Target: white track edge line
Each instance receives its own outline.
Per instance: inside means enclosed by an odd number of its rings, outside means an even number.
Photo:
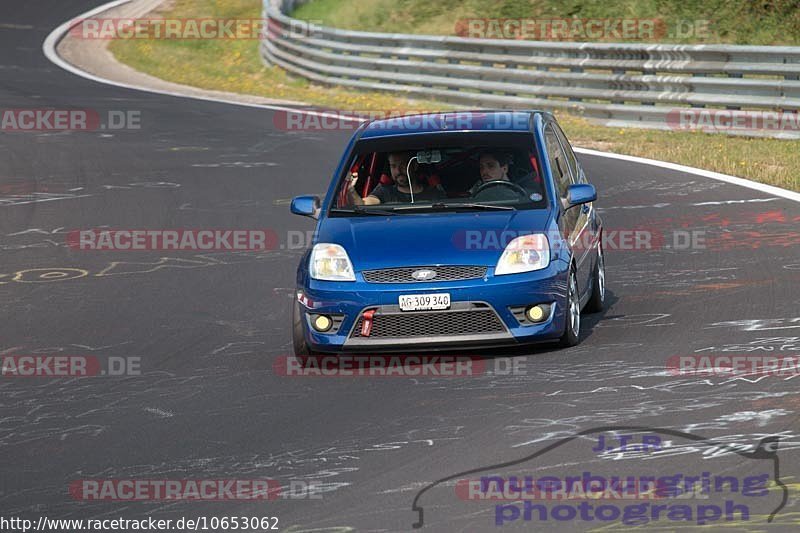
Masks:
[[[61,24],[48,35],[42,46],[44,55],[57,66],[80,77],[104,84],[151,93],[247,107],[298,113],[321,117],[360,121],[365,119],[336,114],[276,105],[250,103],[209,96],[189,95],[177,92],[136,86],[94,75],[78,68],[62,59],[56,51],[56,47],[65,34],[82,19],[89,18],[102,12],[128,3],[133,0],[116,0],[101,5]],[[670,170],[692,174],[755,190],[800,203],[800,193],[738,177],[692,167],[656,160],[576,147],[575,152],[590,155],[654,166]]]
[[[42,48],[44,54],[52,63],[65,70],[80,77],[99,83],[137,91],[225,104],[280,111],[294,112],[309,115],[344,120],[363,121],[364,119],[336,114],[276,105],[251,103],[210,96],[193,95],[172,91],[138,86],[98,76],[83,70],[69,63],[59,56],[56,50],[57,45],[70,29],[82,20],[127,3],[133,0],[114,0],[75,17],[55,28],[47,37],[43,43]]]
[[[774,186],[757,182],[743,178],[678,164],[645,158],[575,147],[575,152],[593,156],[598,156],[608,158],[660,167],[665,169],[693,174],[720,181],[760,191],[775,196],[795,201],[800,203],[800,193]]]

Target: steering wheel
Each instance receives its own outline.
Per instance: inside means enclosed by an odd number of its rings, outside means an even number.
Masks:
[[[494,180],[481,184],[474,194],[476,197],[484,191],[494,187],[506,187],[511,189],[515,192],[526,198],[528,197],[528,192],[521,186],[517,184],[510,181],[504,180]]]

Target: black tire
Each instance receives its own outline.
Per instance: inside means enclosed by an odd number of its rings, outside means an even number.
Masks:
[[[308,358],[317,354],[309,347],[309,346],[305,339],[302,320],[303,320],[299,302],[294,302],[293,307],[293,329],[293,346],[294,354],[304,365]]]
[[[575,272],[571,268],[568,279],[568,287],[565,314],[565,329],[563,334],[559,341],[559,347],[570,347],[575,346],[579,343],[580,329],[580,302]]]
[[[592,294],[584,309],[588,312],[593,313],[601,312],[604,308],[605,300],[605,274],[604,255],[602,250],[602,246],[598,243],[598,255],[594,271],[592,282],[593,287]]]

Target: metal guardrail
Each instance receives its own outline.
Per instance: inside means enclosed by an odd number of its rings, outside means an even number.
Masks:
[[[775,117],[800,116],[800,47],[635,44],[554,42],[470,38],[352,31],[316,26],[313,32],[297,31],[308,25],[285,14],[293,9],[298,0],[264,0],[264,18],[268,19],[268,36],[260,43],[263,60],[316,82],[362,89],[388,91],[399,95],[481,107],[566,109],[611,126],[680,129],[680,110],[720,109],[775,113]],[[800,118],[786,128],[750,129],[745,122],[725,133],[792,138],[800,138]]]

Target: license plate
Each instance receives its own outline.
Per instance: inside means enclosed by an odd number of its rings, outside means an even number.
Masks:
[[[435,294],[405,295],[399,295],[399,306],[402,311],[437,310],[450,309],[450,293],[437,293]]]

